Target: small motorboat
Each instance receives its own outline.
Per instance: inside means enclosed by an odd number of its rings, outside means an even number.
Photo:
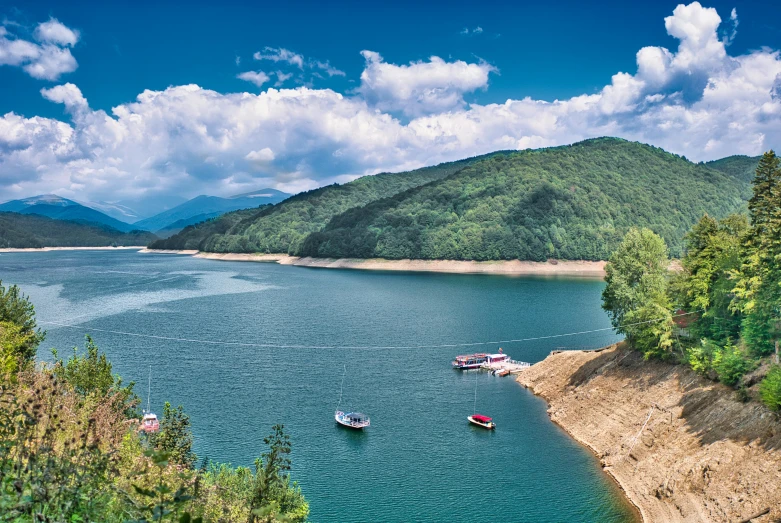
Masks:
[[[506,368],[501,369],[496,371],[496,376],[502,377],[506,376],[510,374],[510,370]]]
[[[473,424],[490,430],[495,429],[496,425],[492,420],[492,418],[482,415],[478,414],[474,414],[468,417],[468,421]]]
[[[338,410],[335,413],[335,418],[336,422],[343,426],[355,429],[362,429],[370,426],[370,419],[366,414],[355,412],[350,412],[346,413]]]

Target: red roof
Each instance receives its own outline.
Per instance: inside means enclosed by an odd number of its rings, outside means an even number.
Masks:
[[[477,421],[485,423],[493,421],[492,420],[492,418],[483,415],[477,414],[476,414],[471,417]]]

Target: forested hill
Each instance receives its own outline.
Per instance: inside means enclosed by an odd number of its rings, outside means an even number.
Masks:
[[[493,156],[511,154],[505,151],[400,173],[385,173],[363,177],[342,185],[336,184],[298,194],[272,207],[229,213],[210,221],[188,227],[172,237],[154,242],[150,247],[160,249],[196,249],[213,252],[233,252],[298,253],[304,240],[309,234],[321,230],[333,216],[355,207],[363,206],[379,199],[389,197],[404,191],[448,176],[471,164]]]
[[[744,180],[650,146],[613,138],[600,138],[566,146],[499,155],[472,165],[451,176],[347,212],[333,218],[323,230],[308,237],[299,255],[325,257],[497,260],[505,259],[544,260],[548,258],[604,260],[615,250],[627,229],[632,226],[648,227],[662,236],[670,247],[673,255],[680,255],[683,234],[705,213],[718,217],[744,210],[751,186]]]
[[[22,214],[10,212],[0,212],[0,248],[81,247],[124,246],[139,246],[146,245],[157,238],[154,234],[144,231],[122,232],[107,226],[103,226],[59,220],[33,214]]]
[[[752,157],[741,155],[734,155],[717,160],[704,163],[706,166],[723,172],[729,175],[749,183],[754,179],[755,173],[760,157]]]

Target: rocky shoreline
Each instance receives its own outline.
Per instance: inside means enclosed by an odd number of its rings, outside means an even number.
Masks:
[[[775,521],[781,519],[781,423],[776,415],[757,402],[741,403],[734,390],[703,378],[684,367],[660,362],[644,361],[639,353],[615,345],[600,351],[569,351],[553,354],[519,375],[518,382],[548,401],[550,419],[596,454],[606,472],[615,479],[645,521],[721,522],[756,521]]]
[[[423,260],[348,259],[329,259],[291,256],[283,254],[206,253],[193,250],[184,250],[180,251],[143,249],[141,253],[174,254],[190,255],[200,258],[227,261],[268,262],[305,267],[366,270],[451,273],[466,274],[493,274],[522,276],[527,275],[580,277],[600,279],[604,277],[604,261],[590,261],[550,260],[546,262],[538,262],[514,260],[500,261]]]

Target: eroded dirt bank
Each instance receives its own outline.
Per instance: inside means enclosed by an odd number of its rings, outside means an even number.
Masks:
[[[644,362],[638,353],[613,346],[600,352],[569,351],[551,355],[519,376],[519,382],[548,401],[550,418],[599,457],[606,472],[612,475],[647,522],[738,522],[769,508],[770,512],[753,520],[759,522],[781,521],[781,424],[774,414],[756,402],[741,403],[733,390],[700,377],[684,367],[657,362]]]
[[[308,267],[346,269],[396,271],[431,272],[473,274],[535,275],[546,276],[574,276],[590,278],[603,278],[605,261],[585,261],[553,260],[546,262],[538,262],[514,260],[502,261],[421,260],[349,259],[335,259],[300,257],[278,254],[211,253],[193,251],[179,251],[144,249],[142,253],[175,254],[187,254],[202,258],[227,261],[274,262],[284,265]]]

